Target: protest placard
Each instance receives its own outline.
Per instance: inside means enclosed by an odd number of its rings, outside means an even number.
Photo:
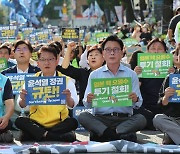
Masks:
[[[19,94],[21,91],[23,87],[25,80],[25,76],[30,77],[34,76],[34,73],[6,73],[8,74],[4,74],[10,79],[12,86],[13,94]]]
[[[91,89],[93,94],[95,95],[95,99],[92,100],[92,106],[95,107],[104,107],[123,106],[131,106],[132,104],[132,100],[128,98],[128,96],[132,91],[132,87],[131,78],[127,77],[128,78],[106,78],[92,79]]]
[[[174,102],[179,103],[180,101],[180,74],[170,74],[169,77],[169,86],[175,89],[175,91],[176,91],[174,95],[169,98],[169,102]]]
[[[0,72],[7,68],[7,62],[6,58],[0,58]]]
[[[109,36],[111,34],[108,32],[96,32],[94,36],[95,36],[97,42],[101,41]]]
[[[75,42],[79,42],[79,28],[62,28],[62,38],[64,42],[74,41]]]
[[[17,34],[18,34],[18,30],[17,26],[0,26],[0,37],[6,39],[12,38],[10,39],[15,38],[16,38]]]
[[[172,54],[164,53],[138,53],[138,67],[139,65],[142,69],[142,73],[138,75],[139,77],[144,78],[164,78],[166,77],[168,73],[168,69],[173,66],[173,59]]]
[[[59,104],[63,105],[66,104],[66,96],[63,94],[62,93],[66,88],[66,77],[62,76],[64,77],[26,77],[25,80],[25,89],[26,89],[28,93],[26,96],[26,104],[29,105],[61,105]]]

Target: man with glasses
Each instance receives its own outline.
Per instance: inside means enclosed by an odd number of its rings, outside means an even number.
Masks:
[[[79,121],[84,128],[90,131],[91,136],[90,137],[91,140],[102,141],[106,141],[122,139],[130,140],[135,142],[137,140],[135,132],[144,128],[146,124],[146,120],[142,114],[133,115],[133,108],[139,108],[142,103],[142,99],[141,94],[139,88],[139,83],[138,78],[135,72],[120,63],[121,59],[123,56],[123,43],[116,35],[111,35],[104,40],[102,44],[103,54],[102,52],[104,58],[107,64],[94,71],[90,74],[83,101],[84,105],[88,107],[92,107],[92,100],[96,97],[91,91],[91,79],[104,78],[113,78],[126,77],[130,77],[132,81],[132,91],[129,95],[129,98],[132,99],[132,106],[124,107],[120,106],[116,107],[102,107],[94,108],[94,115],[90,113],[86,112],[81,113],[78,118]]]
[[[18,40],[15,44],[13,49],[14,53],[14,56],[17,62],[17,64],[16,65],[9,68],[1,72],[4,76],[5,75],[9,73],[35,73],[41,70],[37,67],[30,64],[30,59],[32,55],[33,49],[30,43],[26,41],[22,40]],[[15,110],[14,114],[12,118],[13,123],[15,119],[21,114],[25,112],[28,113],[28,108],[22,110],[17,104],[16,102],[17,102],[18,95],[15,95]]]
[[[28,117],[20,117],[16,119],[15,123],[17,127],[21,130],[22,130],[23,134],[21,137],[21,141],[27,140],[42,141],[61,141],[72,142],[76,140],[76,137],[74,131],[77,127],[78,124],[76,119],[75,118],[71,118],[68,116],[68,112],[69,114],[68,108],[70,109],[74,108],[77,104],[78,102],[78,98],[75,86],[73,82],[70,78],[66,78],[66,88],[67,89],[63,90],[62,94],[66,95],[66,104],[62,105],[63,104],[51,105],[32,105],[29,107],[30,111],[30,116]],[[58,56],[55,48],[51,46],[42,46],[38,52],[38,65],[41,70],[40,72],[36,73],[36,76],[52,77],[55,76],[65,76],[56,70],[56,66],[58,65]],[[28,91],[24,89],[21,90],[20,96],[18,100],[18,104],[23,108],[27,106],[25,97],[27,93],[28,95]]]

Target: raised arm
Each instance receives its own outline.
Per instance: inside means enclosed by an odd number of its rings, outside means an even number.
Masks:
[[[64,68],[64,69],[68,68],[68,67],[70,63],[70,56],[72,51],[76,46],[75,42],[69,42],[67,46],[67,50],[64,57],[62,64],[62,68]]]

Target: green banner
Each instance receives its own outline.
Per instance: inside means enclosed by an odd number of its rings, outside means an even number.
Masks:
[[[128,46],[126,47],[131,46],[139,43],[138,42],[136,39],[132,38],[127,38],[122,40],[125,46]]]
[[[140,76],[138,77],[147,78],[164,78],[166,77],[168,73],[168,69],[173,66],[173,59],[172,54],[164,53],[138,53],[138,66],[142,67],[142,73],[138,75]]]
[[[0,72],[7,68],[7,62],[6,58],[0,58]]]
[[[92,89],[91,89],[93,94],[95,95],[95,99],[93,99],[92,104],[93,107],[106,107],[125,106],[132,106],[132,100],[128,98],[129,95],[132,91],[132,85],[131,78],[129,77],[125,78],[106,78],[92,79],[91,85]]]
[[[95,35],[96,41],[98,42],[105,38],[106,38],[111,34],[107,32],[96,32]]]

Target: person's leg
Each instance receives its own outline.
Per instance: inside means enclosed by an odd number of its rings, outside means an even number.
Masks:
[[[95,133],[99,136],[102,136],[104,131],[108,128],[107,127],[104,123],[99,120],[94,116],[91,113],[87,112],[83,112],[78,116],[78,120],[81,125],[87,130]]]
[[[143,129],[146,125],[146,120],[144,116],[140,114],[135,114],[137,115],[132,115],[132,116],[128,118],[117,126],[116,129],[117,134],[124,134],[136,132]]]
[[[64,120],[64,121],[57,124],[49,129],[51,132],[62,134],[65,133],[76,130],[77,126],[78,128],[78,123],[76,119],[74,118],[68,118]]]
[[[146,119],[147,123],[145,128],[144,129],[152,130],[156,130],[155,129],[153,125],[153,122],[152,121],[155,115],[152,111],[151,113],[151,110],[146,109],[143,107],[138,108],[140,109],[134,109],[133,113],[134,111],[134,114],[142,114]]]
[[[114,140],[116,137],[116,135],[115,130],[114,130],[109,127],[108,126],[108,119],[104,116],[94,116],[90,113],[89,112],[85,112],[81,113],[78,117],[78,120],[81,125],[87,130],[91,132],[92,135],[94,133],[95,138],[93,139],[92,138],[91,136],[91,138],[92,140],[100,141],[98,140],[100,139],[102,141]],[[105,122],[102,122],[103,121]]]
[[[74,130],[78,127],[78,123],[76,119],[74,118],[68,118],[66,119],[62,122],[61,122],[50,128],[48,128],[46,133],[45,140],[52,141],[52,140],[59,141],[72,142],[76,140],[76,136]]]
[[[11,131],[10,130],[12,127],[12,122],[9,120],[7,127],[3,129],[0,129],[0,142],[2,142],[9,143],[13,141],[13,135]]]
[[[34,122],[30,119],[26,117],[20,117],[16,119],[15,123],[16,127],[23,131],[23,133],[27,134],[37,141],[38,141],[42,140],[43,136],[46,131],[45,128],[44,129],[41,125]]]
[[[174,118],[166,116],[167,115],[162,114],[158,114],[154,117],[153,122],[154,126],[161,131],[167,134],[168,134],[168,136],[172,139],[174,143],[178,145],[180,144],[180,139],[179,141],[180,135],[180,126],[176,120]]]

